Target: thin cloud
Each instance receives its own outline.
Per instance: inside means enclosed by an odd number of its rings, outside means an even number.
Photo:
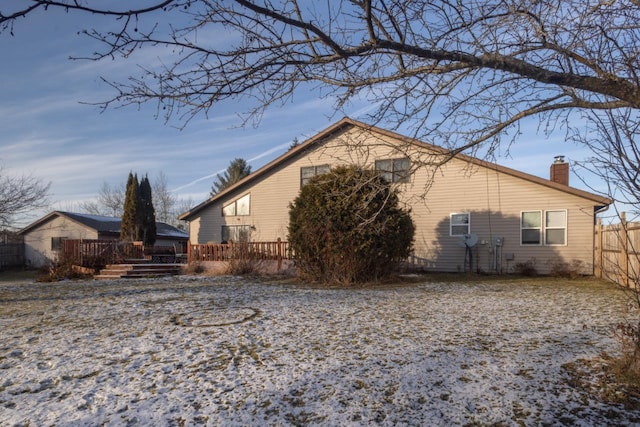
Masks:
[[[286,142],[288,143],[281,144],[277,146],[263,152],[247,160],[246,162],[250,164],[260,159],[270,155],[283,149],[290,146],[293,142]],[[170,191],[177,192],[190,187],[198,183],[215,177],[219,174],[222,174],[227,169],[225,168],[211,174],[206,175],[198,178],[184,185],[178,187]]]

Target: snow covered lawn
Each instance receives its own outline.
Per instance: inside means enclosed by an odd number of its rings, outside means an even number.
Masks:
[[[617,350],[611,328],[624,317],[627,298],[613,286],[592,282],[551,282],[422,283],[371,289],[322,289],[253,281],[234,277],[202,278],[184,276],[133,281],[0,284],[0,425],[341,425],[625,425],[640,423],[640,412],[602,402],[572,385],[563,364]]]

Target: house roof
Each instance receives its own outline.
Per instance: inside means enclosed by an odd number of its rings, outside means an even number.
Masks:
[[[305,153],[311,146],[323,144],[332,134],[351,128],[357,127],[367,131],[373,132],[396,139],[404,143],[412,144],[437,153],[448,154],[450,150],[412,138],[349,118],[345,117],[282,155],[246,177],[191,209],[179,215],[180,220],[189,220],[199,212],[223,197],[257,180],[288,160]],[[596,205],[603,207],[609,206],[613,202],[606,197],[568,186],[500,165],[462,154],[456,154],[454,158],[465,161],[471,164],[483,167],[561,191],[568,194],[584,198],[591,201]]]
[[[85,226],[103,234],[120,234],[121,218],[59,211],[54,211],[43,217],[19,231],[18,233],[22,235],[45,224],[55,218],[61,216],[68,218],[70,220]],[[163,238],[188,239],[188,234],[183,231],[163,222],[156,222],[156,237]]]

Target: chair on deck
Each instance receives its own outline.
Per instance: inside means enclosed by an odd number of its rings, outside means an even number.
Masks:
[[[184,250],[184,245],[180,244],[173,244],[175,255],[175,262],[178,263],[187,263],[188,261],[188,255]]]

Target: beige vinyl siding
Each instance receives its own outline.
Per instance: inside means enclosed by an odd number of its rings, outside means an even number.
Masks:
[[[40,267],[48,264],[56,260],[58,255],[56,251],[51,251],[51,244],[52,238],[59,237],[63,237],[69,239],[98,239],[97,231],[75,222],[61,216],[55,216],[50,220],[31,231],[25,234],[25,256],[28,266],[33,267]]]
[[[478,234],[479,242],[474,251],[480,270],[490,271],[492,266],[492,244],[494,237],[503,237],[502,256],[503,271],[513,270],[514,264],[534,260],[539,273],[548,273],[554,261],[561,260],[571,263],[574,259],[583,260],[585,273],[592,273],[593,249],[593,202],[519,178],[480,167],[468,171],[466,163],[455,159],[444,167],[443,174],[434,181],[423,204],[413,204],[413,214],[417,224],[416,254],[427,259],[434,269],[446,271],[459,271],[462,267],[464,256],[464,248],[459,246],[458,238],[449,236],[449,215],[453,212],[470,212],[471,233]],[[567,210],[567,246],[523,246],[520,242],[520,213],[529,210]],[[404,195],[417,194],[426,183],[427,174],[417,173],[413,187]],[[514,254],[513,261],[506,262],[507,254]]]
[[[553,262],[560,260],[567,262],[582,260],[585,273],[592,273],[594,201],[531,180],[518,173],[507,173],[455,158],[436,172],[425,165],[418,167],[408,183],[398,185],[402,192],[402,201],[411,207],[416,227],[415,251],[416,259],[427,268],[438,271],[460,271],[463,267],[465,248],[459,245],[460,237],[448,235],[450,213],[470,212],[471,233],[478,234],[479,242],[473,249],[474,260],[481,271],[494,271],[493,238],[503,237],[502,256],[498,265],[503,272],[513,271],[515,264],[535,259],[536,267],[540,273],[548,272]],[[430,152],[419,146],[379,132],[372,132],[357,126],[329,135],[287,160],[275,164],[268,173],[258,174],[253,180],[201,210],[191,222],[191,242],[220,241],[221,225],[249,225],[253,227],[252,240],[268,241],[287,237],[288,206],[298,194],[300,185],[300,168],[306,166],[355,164],[373,169],[375,160],[399,158],[409,155],[413,166],[429,163]],[[567,246],[524,246],[520,244],[520,213],[527,210],[567,210]],[[222,207],[247,193],[251,193],[251,207],[249,216],[222,216]],[[511,261],[505,260],[510,253],[514,256]]]
[[[221,225],[249,225],[255,228],[251,235],[252,240],[269,241],[287,238],[287,233],[289,205],[299,193],[300,187],[300,171],[302,167],[328,164],[332,167],[347,163],[343,160],[353,157],[341,142],[335,142],[278,166],[273,172],[255,181],[248,188],[244,187],[236,193],[229,194],[201,211],[198,218],[190,222],[191,242],[205,243],[209,241],[217,242],[221,241]],[[250,216],[222,216],[222,207],[247,193],[251,194]]]

